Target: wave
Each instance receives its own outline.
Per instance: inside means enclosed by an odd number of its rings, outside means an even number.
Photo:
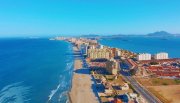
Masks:
[[[74,62],[73,57],[72,55],[66,55],[66,61],[65,59],[66,65],[66,67],[64,69],[62,74],[60,74],[59,79],[59,83],[55,89],[51,90],[48,100],[48,102],[51,102],[56,101],[61,103],[62,102],[68,103],[69,99],[68,101],[68,92],[71,86],[71,79],[73,70],[73,66]],[[72,46],[69,46],[68,49],[69,50],[65,52],[72,52]]]
[[[8,85],[1,90],[0,93],[0,103],[27,103],[31,100],[29,98],[28,100],[29,92],[31,88],[23,85],[23,82],[18,82],[16,83],[15,83]]]
[[[62,102],[66,101],[66,103],[68,103],[69,99],[68,101],[68,91],[63,91],[65,92],[62,92],[59,96],[58,102],[62,103]]]
[[[50,101],[54,95],[58,90],[60,88],[61,84],[59,84],[56,89],[51,91],[50,95],[47,97],[49,97],[48,101]]]
[[[74,62],[70,62],[66,64],[66,68],[65,68],[64,72],[67,71],[73,70],[72,69]]]
[[[59,92],[57,91],[61,91],[65,90],[68,84],[66,81],[64,76],[62,75],[60,75],[60,79],[61,83],[60,81],[58,85],[56,88],[56,89],[51,90],[51,92],[49,96],[47,97],[49,97],[48,101],[51,101],[52,99],[56,94],[57,93]],[[65,92],[60,92],[60,96],[61,95]]]
[[[48,102],[52,100],[53,97],[59,93],[59,96],[58,101],[61,101],[59,102],[67,100],[67,93],[68,93],[71,81],[66,77],[68,76],[69,77],[71,73],[72,70],[71,70],[73,63],[74,62],[70,62],[69,64],[68,62],[64,71],[64,73],[65,73],[69,74],[65,76],[64,74],[60,75],[59,78],[59,83],[57,87],[56,88],[56,89],[51,90],[51,92],[49,96],[48,95],[49,99],[48,97]]]

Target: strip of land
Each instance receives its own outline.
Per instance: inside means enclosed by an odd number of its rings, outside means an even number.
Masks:
[[[89,74],[83,72],[82,67],[82,61],[78,54],[78,49],[75,47],[73,47],[75,55],[74,71],[73,76],[72,82],[72,86],[71,90],[69,94],[70,100],[70,102],[75,103],[98,103],[98,101],[92,89],[93,80],[92,82],[91,77]]]

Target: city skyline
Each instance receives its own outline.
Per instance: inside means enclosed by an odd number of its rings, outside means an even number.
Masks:
[[[96,0],[87,1],[73,0],[75,1],[56,0],[52,1],[44,0],[33,0],[29,1],[17,0],[16,1],[10,0],[1,1],[0,6],[0,21],[1,19],[0,26],[1,29],[0,33],[0,37],[13,36],[50,36],[58,34],[70,35],[93,34],[139,34],[145,34],[157,31],[163,30],[172,33],[180,33],[178,29],[180,26],[180,20],[177,19],[180,18],[180,14],[178,12],[180,9],[179,5],[180,1],[176,0],[173,1],[165,0],[150,1],[140,0],[137,2],[136,0],[122,1],[115,0],[115,1],[104,0],[94,1]]]

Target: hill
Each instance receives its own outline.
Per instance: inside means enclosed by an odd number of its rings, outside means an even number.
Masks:
[[[165,31],[158,31],[156,32],[147,34],[147,36],[151,36],[162,37],[173,36],[174,34],[169,33]]]

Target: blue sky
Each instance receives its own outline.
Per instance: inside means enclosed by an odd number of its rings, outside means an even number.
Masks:
[[[0,0],[0,36],[12,36],[31,35],[64,34],[69,35],[69,34],[73,35],[82,34],[117,34],[121,33],[126,34],[144,34],[156,31],[163,30],[174,33],[180,33],[180,0]]]

